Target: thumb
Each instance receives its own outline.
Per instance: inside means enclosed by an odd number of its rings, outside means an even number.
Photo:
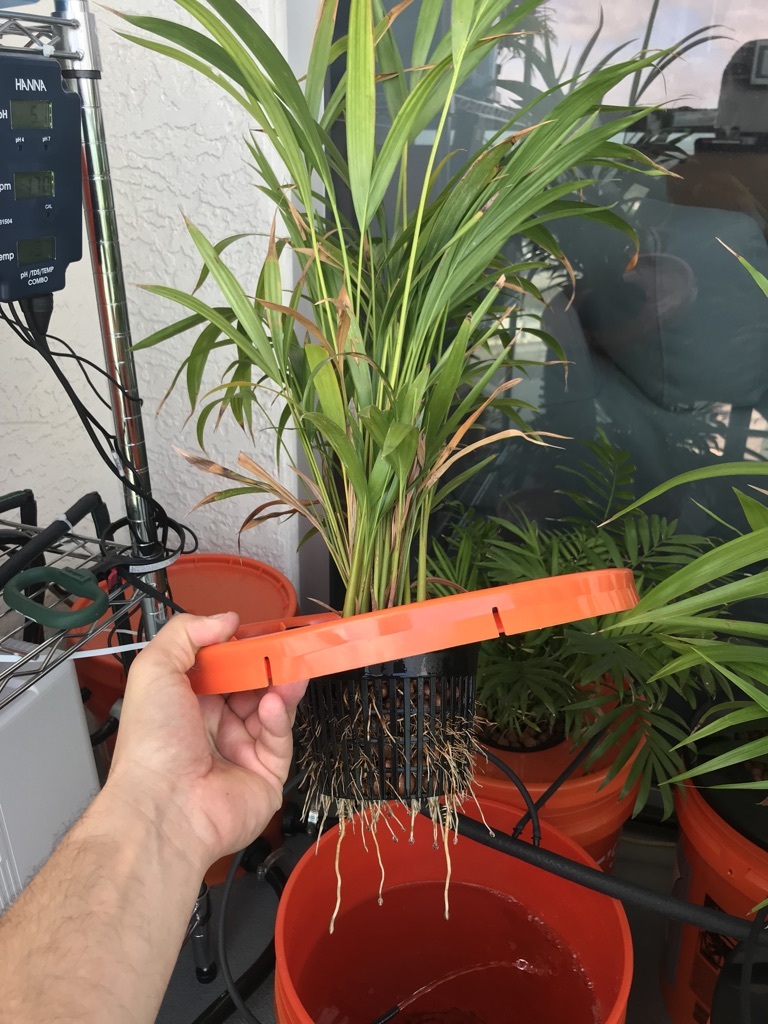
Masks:
[[[174,615],[138,656],[133,667],[148,677],[154,677],[160,673],[164,674],[175,673],[186,674],[194,664],[196,655],[200,648],[227,640],[233,635],[239,623],[239,616],[233,612],[227,612],[214,616],[206,617],[183,614]]]

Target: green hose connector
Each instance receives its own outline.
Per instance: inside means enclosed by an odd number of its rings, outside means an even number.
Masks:
[[[107,611],[109,603],[106,591],[102,589],[93,573],[84,569],[41,566],[24,570],[7,583],[3,591],[3,598],[8,606],[24,615],[28,619],[50,628],[64,630],[94,623]],[[44,584],[54,584],[75,596],[89,599],[92,603],[76,610],[46,607],[26,595],[23,590]]]

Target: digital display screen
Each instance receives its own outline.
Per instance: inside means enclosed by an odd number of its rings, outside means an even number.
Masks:
[[[52,103],[42,100],[10,100],[10,117],[12,130],[27,129],[52,129]]]
[[[55,258],[55,239],[52,235],[38,238],[19,241],[17,245],[17,261],[20,266],[32,264],[50,260]]]
[[[751,84],[756,85],[768,85],[768,41],[763,40],[756,42],[756,47]]]
[[[14,173],[14,195],[16,199],[33,199],[54,196],[54,171],[31,171]]]

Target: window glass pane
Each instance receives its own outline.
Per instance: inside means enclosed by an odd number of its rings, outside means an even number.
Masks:
[[[542,321],[565,349],[571,364],[566,387],[559,367],[543,370],[538,386],[546,428],[574,436],[593,436],[598,425],[631,454],[642,490],[674,474],[716,459],[765,458],[768,405],[768,302],[721,241],[768,274],[768,78],[763,74],[768,46],[768,7],[754,0],[732,5],[719,0],[640,0],[636,4],[605,5],[600,27],[600,7],[591,0],[556,0],[548,6],[548,47],[540,35],[531,37],[528,52],[499,62],[499,88],[513,94],[508,81],[535,89],[568,77],[590,41],[594,40],[587,67],[623,46],[618,55],[631,55],[640,45],[663,49],[689,37],[689,51],[659,74],[653,70],[626,85],[611,99],[664,105],[664,109],[647,117],[644,132],[628,138],[677,175],[650,179],[628,173],[605,178],[590,190],[590,198],[603,205],[610,201],[638,231],[641,247],[637,264],[629,269],[632,248],[621,235],[577,218],[560,225],[558,234],[577,275],[574,302],[569,284],[552,283]],[[681,513],[688,527],[708,531],[712,521],[680,491],[669,495],[667,511]],[[728,484],[701,486],[701,498],[738,522]],[[548,489],[553,459],[546,457],[528,467],[529,477],[518,481],[522,490]]]
[[[520,388],[540,410],[539,427],[572,438],[592,439],[601,427],[615,444],[628,450],[637,468],[638,493],[675,474],[716,460],[763,459],[768,455],[768,301],[722,242],[768,275],[768,5],[761,0],[640,0],[602,5],[597,0],[553,0],[529,19],[528,33],[501,46],[464,87],[452,113],[444,154],[458,151],[460,161],[511,115],[546,90],[555,90],[530,112],[520,114],[520,126],[540,120],[569,87],[570,76],[605,60],[628,58],[644,48],[665,49],[687,38],[685,57],[625,83],[609,100],[658,105],[629,140],[675,174],[656,177],[597,169],[587,197],[620,213],[637,229],[641,247],[636,260],[628,237],[577,217],[558,223],[556,232],[577,277],[575,291],[566,273],[540,273],[536,281],[548,301],[538,309],[529,299],[518,326],[534,315],[563,348],[570,366],[552,365],[537,371]],[[474,480],[464,499],[495,514],[520,501],[535,516],[562,512],[562,499],[555,493],[567,480],[557,467],[583,458],[583,448],[565,440],[561,449],[544,451],[522,443],[509,445],[483,480]],[[686,529],[711,533],[713,521],[689,499],[693,495],[724,517],[740,523],[730,481],[669,493],[659,511],[680,516]],[[521,333],[517,353],[524,358],[552,357],[539,336]],[[420,186],[418,146],[412,164],[411,190]],[[396,23],[404,41],[413,30],[403,16]],[[517,257],[520,241],[510,238],[507,256]],[[455,170],[449,158],[443,173]]]

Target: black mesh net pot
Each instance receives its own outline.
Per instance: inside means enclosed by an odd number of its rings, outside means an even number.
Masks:
[[[475,684],[477,645],[471,645],[370,666],[352,672],[312,679],[299,714],[300,765],[306,770],[309,787],[308,807],[320,805],[325,811],[334,803],[341,816],[395,799],[413,805],[446,797],[461,797],[469,791],[473,772]]]

